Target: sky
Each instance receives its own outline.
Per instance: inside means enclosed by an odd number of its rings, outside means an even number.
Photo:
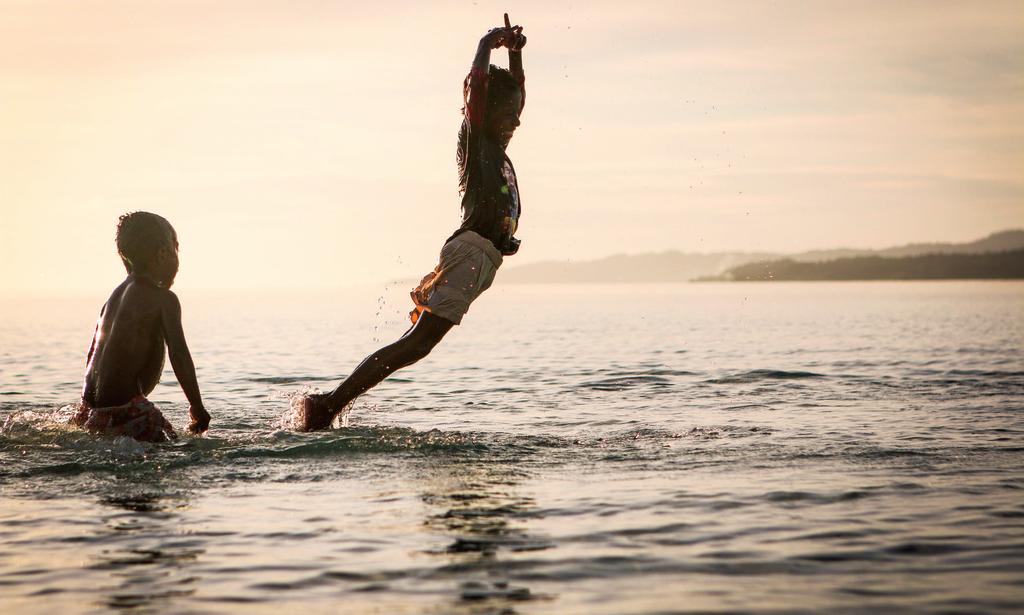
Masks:
[[[528,96],[522,124],[509,148],[522,191],[521,250],[506,266],[546,260],[577,261],[621,253],[748,250],[788,252],[837,247],[877,248],[917,241],[968,241],[998,230],[1024,227],[1024,4],[1017,2],[719,2],[425,2],[101,1],[0,0],[0,293],[113,288],[124,275],[112,239],[119,214],[148,210],[168,217],[180,236],[179,288],[218,289],[336,288],[418,277],[433,268],[442,244],[460,222],[455,153],[463,81],[480,37],[507,12],[529,38],[524,54]],[[508,56],[498,49],[491,60],[504,66]]]

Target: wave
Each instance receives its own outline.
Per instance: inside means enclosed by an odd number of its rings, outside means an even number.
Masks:
[[[183,433],[178,441],[158,444],[137,442],[128,438],[92,434],[54,420],[44,413],[28,413],[10,417],[0,435],[0,458],[4,461],[0,475],[21,480],[43,477],[72,477],[95,472],[107,473],[123,469],[142,472],[156,468],[212,472],[211,479],[232,481],[316,479],[324,465],[302,463],[379,456],[405,458],[409,456],[445,459],[487,459],[529,472],[533,469],[596,457],[603,459],[610,456],[625,461],[648,461],[677,454],[670,449],[679,446],[702,446],[710,440],[741,439],[773,433],[770,429],[754,426],[711,425],[675,431],[643,425],[607,430],[595,424],[565,435],[443,430],[421,430],[392,426],[350,426],[341,429],[311,433],[300,433],[272,427],[255,433],[252,429],[224,430],[213,436],[195,437]],[[351,465],[343,462],[336,467],[342,469]]]
[[[390,427],[350,427],[341,430],[312,434],[285,434],[275,446],[245,446],[226,451],[224,456],[231,459],[246,458],[266,458],[289,459],[324,458],[350,455],[355,453],[430,452],[466,452],[487,450],[488,444],[474,434],[436,430],[421,432],[408,428]]]
[[[653,366],[646,369],[628,369],[616,368],[608,370],[581,371],[581,375],[601,375],[605,377],[595,380],[580,383],[579,388],[606,391],[619,391],[640,386],[662,387],[671,384],[674,377],[699,375],[695,372],[668,368],[663,366]]]
[[[704,382],[715,384],[732,384],[749,383],[766,380],[780,380],[811,379],[826,378],[827,376],[819,373],[804,371],[791,371],[767,369],[757,369],[724,376],[707,380]]]
[[[609,376],[618,377],[658,376],[688,376],[697,375],[697,373],[691,371],[657,367],[644,370],[631,370],[611,371],[607,372]]]
[[[633,375],[629,376],[624,376],[608,378],[600,380],[582,383],[578,386],[582,388],[603,391],[620,391],[639,386],[651,386],[656,387],[667,386],[672,382],[667,378],[655,375]]]
[[[251,377],[243,379],[248,382],[268,384],[292,384],[313,382],[332,381],[342,380],[344,375],[332,375],[328,376],[316,375],[304,375],[300,376],[273,376]]]

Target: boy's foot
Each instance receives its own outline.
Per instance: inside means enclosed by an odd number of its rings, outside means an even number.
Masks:
[[[326,395],[320,394],[308,394],[303,396],[296,421],[296,426],[298,431],[313,431],[329,428],[333,421],[334,413],[326,406]]]

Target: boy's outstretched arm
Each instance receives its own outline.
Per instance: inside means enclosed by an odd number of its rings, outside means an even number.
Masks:
[[[507,45],[509,58],[509,69],[514,78],[520,83],[521,99],[520,113],[525,106],[526,95],[525,88],[525,75],[523,67],[522,54],[522,48],[526,45],[527,37],[522,33],[523,27],[518,25],[512,27],[510,24],[507,12],[504,16],[506,28],[510,28],[513,32],[513,40]]]
[[[181,309],[179,299],[169,290],[162,307],[162,324],[170,362],[176,377],[190,405],[189,411],[191,422],[188,429],[193,433],[201,433],[209,429],[210,415],[204,408],[195,372],[195,368],[185,338],[181,321]]]
[[[510,46],[515,39],[515,33],[511,27],[499,27],[489,30],[480,40],[469,76],[465,85],[465,114],[471,126],[475,128],[482,125],[487,99],[488,72],[490,61],[491,50],[504,46]]]

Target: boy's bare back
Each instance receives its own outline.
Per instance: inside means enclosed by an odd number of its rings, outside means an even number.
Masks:
[[[165,320],[180,320],[180,307],[176,296],[169,290],[156,287],[145,281],[130,276],[114,290],[102,309],[90,351],[82,397],[85,402],[94,407],[102,407],[124,405],[139,395],[148,396],[158,383],[164,366]]]

